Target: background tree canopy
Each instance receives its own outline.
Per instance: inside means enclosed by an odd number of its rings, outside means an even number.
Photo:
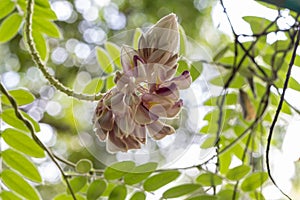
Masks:
[[[299,69],[300,65],[299,42],[299,5],[291,1],[265,2],[246,0],[242,1],[200,0],[157,1],[143,0],[77,0],[73,1],[43,0],[0,0],[0,19],[1,125],[1,195],[2,200],[31,199],[53,199],[57,200],[78,199],[137,199],[202,199],[300,199],[299,159],[300,155],[299,144],[299,94],[300,88]],[[177,75],[188,69],[193,80],[192,87],[179,93],[185,103],[181,114],[168,122],[176,129],[176,133],[156,142],[149,137],[147,143],[139,150],[113,154],[107,152],[103,142],[98,141],[93,130],[92,116],[100,96],[115,85],[114,80],[116,72],[122,68],[120,60],[120,47],[125,44],[137,48],[140,35],[162,17],[173,12],[179,17],[180,47]]]

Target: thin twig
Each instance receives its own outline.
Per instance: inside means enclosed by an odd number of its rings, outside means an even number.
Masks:
[[[72,162],[61,157],[60,157],[57,155],[53,153],[52,153],[55,158],[59,161],[71,167],[75,168],[76,166],[77,165]]]
[[[70,89],[65,86],[49,73],[46,66],[41,59],[39,54],[36,48],[36,46],[33,40],[32,31],[32,21],[34,4],[34,0],[28,0],[27,5],[25,23],[25,29],[26,39],[28,47],[28,49],[33,60],[36,64],[39,69],[40,69],[44,76],[50,83],[52,85],[58,90],[64,93],[69,96],[76,98],[80,100],[85,100],[92,101],[99,100],[103,95],[104,94],[100,93],[93,95],[88,95],[74,92],[74,91]]]
[[[19,109],[17,104],[15,100],[9,93],[0,81],[0,89],[2,93],[6,96],[13,108],[18,119],[20,119],[25,125],[29,130],[33,139],[42,149],[46,151],[46,152],[50,158],[52,160],[59,170],[64,179],[71,194],[74,200],[76,200],[75,194],[74,193],[68,180],[68,178],[66,174],[64,172],[62,168],[56,160],[55,157],[51,151],[51,150],[46,147],[40,140],[37,136],[36,136],[34,128],[30,121],[24,117]]]
[[[216,154],[215,154],[206,161],[202,163],[195,165],[185,167],[177,168],[162,169],[158,169],[153,172],[157,172],[170,171],[179,170],[186,170],[195,168],[199,168],[203,166],[204,165],[205,165],[211,161],[211,160],[217,156]]]
[[[269,158],[270,150],[271,143],[274,129],[280,113],[281,111],[285,96],[285,93],[288,87],[288,83],[291,75],[291,71],[294,64],[294,62],[296,58],[298,45],[299,45],[300,38],[299,27],[297,30],[297,37],[296,41],[294,45],[294,51],[293,49],[292,57],[290,61],[288,70],[286,74],[286,78],[284,84],[282,93],[280,99],[279,103],[276,110],[275,115],[271,124],[268,136],[266,150],[266,159],[267,171],[270,179],[275,186],[279,189],[281,193],[289,199],[291,199],[277,184],[273,177],[271,173],[270,162]]]
[[[258,106],[257,113],[258,113],[255,119],[254,120],[247,129],[246,129],[233,141],[228,145],[219,151],[219,156],[227,151],[246,136],[250,130],[254,129],[259,122],[261,121],[264,114],[268,106],[269,101],[268,97],[269,97],[270,90],[270,86],[267,86],[267,87],[266,91],[261,99],[260,103],[259,104],[259,108]]]
[[[298,109],[288,101],[285,99],[284,98],[285,103],[291,108],[299,115],[300,115],[300,110]],[[279,92],[279,88],[275,85],[272,86],[276,89],[278,95],[281,96],[282,95],[280,91]]]

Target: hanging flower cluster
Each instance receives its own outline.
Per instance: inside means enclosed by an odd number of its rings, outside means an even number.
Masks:
[[[123,73],[117,72],[115,79],[116,86],[106,93],[99,102],[96,108],[93,120],[96,134],[101,141],[107,141],[107,151],[112,152],[122,151],[125,152],[130,149],[137,149],[141,148],[141,144],[145,144],[146,140],[146,131],[153,139],[158,140],[175,132],[174,128],[162,122],[162,119],[173,118],[180,112],[183,102],[179,95],[179,90],[188,88],[192,82],[191,77],[188,71],[184,71],[180,76],[174,78],[177,68],[179,42],[179,35],[178,26],[175,14],[171,14],[164,17],[160,20],[144,34],[140,37],[139,42],[138,51],[128,46],[123,46],[121,50],[121,61],[123,69]]]

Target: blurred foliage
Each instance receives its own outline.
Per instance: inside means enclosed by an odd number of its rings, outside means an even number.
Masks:
[[[124,154],[109,155],[105,149],[105,145],[97,141],[93,133],[91,120],[95,103],[73,99],[58,91],[48,82],[33,62],[28,52],[24,30],[27,1],[0,0],[0,66],[2,91],[1,98],[1,116],[2,120],[1,135],[3,170],[1,174],[2,189],[0,196],[3,200],[14,199],[53,199],[57,200],[78,199],[123,199],[140,200],[151,196],[158,199],[265,199],[264,189],[272,185],[265,167],[265,148],[270,143],[274,149],[281,150],[289,120],[300,113],[296,106],[284,99],[278,125],[275,126],[273,140],[269,139],[270,129],[274,123],[274,116],[283,92],[289,66],[300,67],[300,57],[293,52],[297,46],[297,34],[299,34],[299,23],[298,14],[292,11],[280,10],[273,5],[263,4],[274,11],[278,17],[271,20],[256,16],[246,16],[242,19],[251,27],[252,34],[237,34],[231,23],[232,35],[227,35],[219,30],[219,24],[213,24],[212,13],[216,7],[226,10],[219,1],[199,0],[158,1],[142,0],[119,0],[59,1],[35,0],[32,35],[38,52],[48,68],[50,74],[56,77],[61,83],[77,92],[92,94],[106,91],[114,86],[114,73],[121,68],[119,55],[120,45],[125,44],[136,46],[141,32],[165,15],[172,12],[177,15],[180,26],[180,56],[177,74],[189,69],[195,85],[202,84],[201,80],[209,80],[209,95],[205,97],[200,90],[195,91],[196,97],[201,99],[207,112],[201,120],[207,122],[199,130],[194,127],[193,134],[186,136],[191,138],[199,136],[203,142],[197,143],[199,151],[207,149],[213,152],[207,161],[195,158],[197,164],[185,167],[163,168],[167,160],[164,154],[165,150],[152,140],[151,144],[164,164],[151,159],[134,162],[132,158],[138,154],[128,154],[124,162]],[[299,160],[295,165],[292,192],[286,191],[292,198],[299,199]],[[300,91],[299,77],[291,76],[288,88],[296,93]],[[183,123],[179,123],[176,118],[172,123],[180,129],[193,112],[192,108],[181,115]],[[195,123],[201,123],[196,119],[190,119]],[[179,139],[182,146],[188,145]],[[7,95],[5,87],[10,91]],[[194,170],[191,176],[190,170]]]

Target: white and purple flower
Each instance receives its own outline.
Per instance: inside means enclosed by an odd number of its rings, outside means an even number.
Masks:
[[[175,132],[174,128],[162,122],[162,119],[173,118],[179,113],[183,105],[183,102],[179,95],[179,90],[188,88],[192,81],[189,71],[185,71],[179,76],[174,78],[177,68],[179,41],[179,36],[178,25],[175,14],[171,14],[164,17],[160,20],[144,34],[139,38],[139,49],[136,50],[128,46],[123,46],[121,50],[121,61],[123,69],[123,73],[117,72],[115,79],[116,86],[106,93],[99,102],[95,111],[93,121],[96,134],[101,141],[107,141],[107,151],[112,152],[122,151],[125,152],[131,149],[140,149],[141,145],[146,143],[146,132],[154,139],[158,140]]]

